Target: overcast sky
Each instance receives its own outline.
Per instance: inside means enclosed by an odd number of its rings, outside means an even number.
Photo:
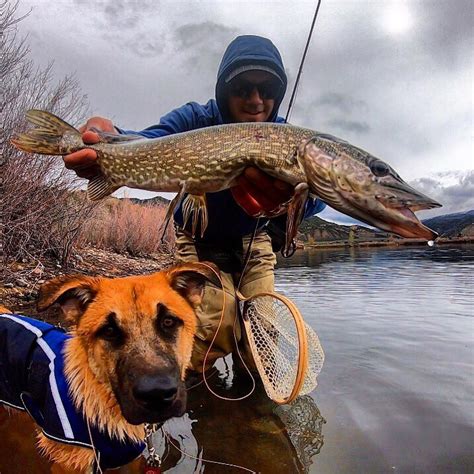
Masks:
[[[291,118],[291,123],[333,134],[367,150],[392,165],[404,179],[445,205],[441,209],[417,213],[422,217],[474,209],[473,82],[473,2],[469,0],[411,0],[405,1],[323,0]],[[257,34],[269,37],[281,51],[289,79],[289,98],[317,1],[265,1],[63,0],[20,0],[19,14],[32,9],[30,15],[19,24],[20,33],[28,34],[33,59],[42,66],[54,59],[57,78],[74,72],[90,102],[93,114],[109,117],[120,127],[139,130],[158,122],[161,115],[189,101],[205,102],[213,96],[217,69],[226,46],[238,34]],[[339,219],[333,211],[327,211],[321,217]],[[286,115],[287,99],[280,110],[281,115]]]

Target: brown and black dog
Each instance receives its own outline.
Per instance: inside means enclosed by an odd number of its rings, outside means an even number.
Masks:
[[[206,264],[188,263],[149,275],[110,279],[101,277],[75,276],[60,277],[45,283],[40,289],[38,309],[43,310],[58,302],[66,319],[72,324],[70,334],[64,344],[64,373],[72,403],[85,419],[90,434],[91,427],[114,441],[140,443],[144,440],[144,423],[158,423],[184,413],[186,403],[185,374],[190,361],[197,321],[194,309],[200,304],[206,279],[218,284],[215,270]],[[38,435],[39,449],[50,459],[68,471],[85,473],[97,460],[97,451],[85,447],[56,441],[43,430]],[[16,318],[3,315],[12,321]]]

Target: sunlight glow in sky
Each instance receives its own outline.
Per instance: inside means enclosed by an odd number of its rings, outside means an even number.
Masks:
[[[396,3],[388,6],[382,18],[382,23],[385,30],[390,34],[398,35],[403,34],[410,30],[413,27],[414,23],[413,17],[411,12],[405,3]]]

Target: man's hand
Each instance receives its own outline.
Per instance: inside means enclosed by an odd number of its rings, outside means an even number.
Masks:
[[[86,148],[70,154],[63,157],[65,167],[76,172],[77,175],[82,178],[91,179],[100,173],[100,167],[96,164],[97,154],[93,149],[88,149]],[[90,129],[95,129],[109,133],[118,134],[112,122],[108,119],[100,117],[93,117],[87,121],[85,125],[81,126],[79,130],[82,134],[82,139],[85,144],[97,144],[100,140],[99,135]]]
[[[293,186],[281,180],[272,177],[255,167],[248,167],[238,179],[238,185],[232,188],[231,191],[236,202],[244,209],[247,214],[256,217],[263,214],[271,214],[282,204],[288,201],[291,197],[293,193]]]

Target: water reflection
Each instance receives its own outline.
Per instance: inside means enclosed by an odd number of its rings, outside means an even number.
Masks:
[[[409,261],[416,260],[428,261],[446,263],[454,263],[458,265],[472,264],[474,261],[474,246],[469,244],[449,245],[435,245],[432,247],[426,246],[372,247],[352,247],[329,249],[310,248],[306,250],[298,250],[292,257],[288,259],[278,256],[278,267],[285,268],[298,266],[315,267],[319,267],[326,263],[328,264],[341,263],[351,261],[360,261],[376,259],[381,257],[385,260]]]
[[[325,422],[313,398],[309,396],[298,397],[291,405],[279,406],[269,400],[262,386],[258,386],[251,396],[241,401],[232,402],[218,399],[210,393],[203,384],[190,391],[187,415],[179,420],[170,420],[165,426],[165,431],[169,433],[171,440],[161,434],[156,435],[155,443],[158,449],[165,453],[163,457],[163,470],[172,473],[183,473],[204,472],[209,473],[246,472],[240,468],[204,461],[210,460],[246,468],[251,472],[270,473],[308,473],[314,458],[320,451],[323,444],[322,426]],[[247,393],[250,388],[249,381],[238,377],[229,383],[229,374],[219,376],[212,387],[225,397],[237,398]],[[195,458],[188,457],[178,451],[174,446]]]
[[[348,249],[301,252],[289,260],[280,260],[276,274],[277,290],[291,297],[297,304],[308,323],[317,331],[326,355],[325,365],[318,379],[318,405],[326,416],[325,445],[310,473],[394,472],[474,473],[474,453],[472,447],[474,436],[473,385],[474,363],[472,348],[474,332],[473,286],[474,250],[473,245],[451,246]]]

